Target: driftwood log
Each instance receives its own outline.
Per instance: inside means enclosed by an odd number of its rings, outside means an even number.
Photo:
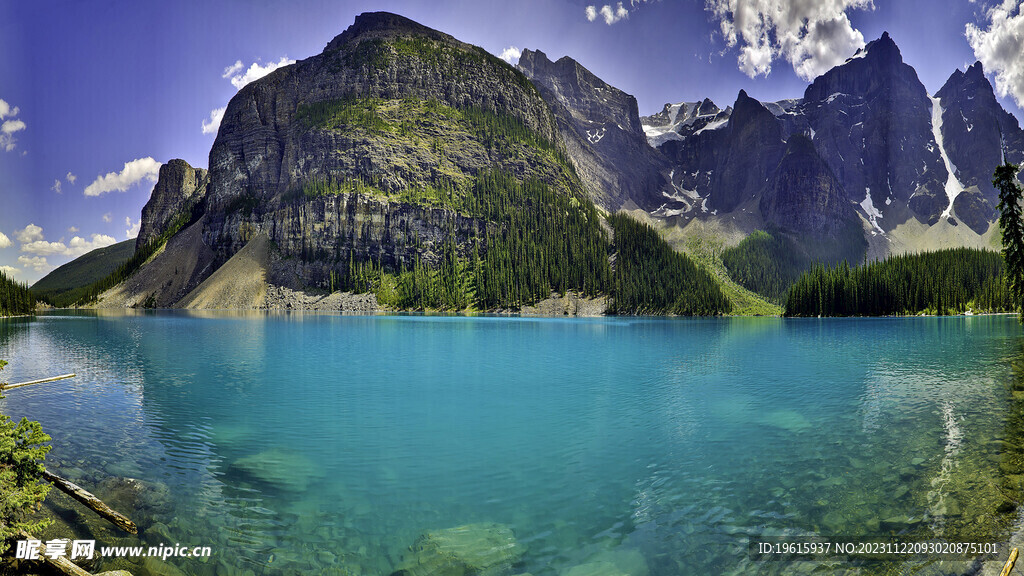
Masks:
[[[12,384],[0,384],[0,391],[8,390],[21,387],[37,384],[56,381],[75,377],[77,375],[73,373],[53,377]]]
[[[1013,569],[1019,553],[1018,548],[1013,548],[1010,553],[1009,557],[1000,574],[1000,576],[1009,576]]]
[[[138,530],[134,522],[122,514],[112,509],[98,498],[78,485],[45,469],[42,475],[44,479],[50,482],[55,486],[123,530],[132,534],[137,534]]]
[[[58,571],[69,576],[93,576],[92,574],[77,566],[64,556],[60,556],[55,559],[40,553],[38,560]],[[36,540],[24,530],[19,530],[18,535],[22,540]]]

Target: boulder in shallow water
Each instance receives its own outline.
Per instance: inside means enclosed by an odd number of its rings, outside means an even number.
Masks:
[[[617,567],[614,563],[604,561],[591,562],[573,567],[567,571],[562,573],[562,576],[631,576]]]
[[[520,561],[526,549],[516,542],[514,534],[507,526],[495,523],[480,523],[429,532],[421,535],[391,576],[504,576],[512,574],[512,568]]]
[[[229,473],[238,473],[257,482],[269,485],[280,490],[299,493],[305,492],[312,481],[319,477],[319,469],[307,458],[293,451],[289,451],[279,448],[272,448],[262,452],[240,458],[232,463],[229,469]]]
[[[105,479],[98,484],[95,493],[106,504],[115,510],[129,517],[142,529],[148,528],[153,522],[155,516],[162,515],[169,513],[172,507],[171,495],[168,486],[162,483],[145,481],[133,478],[111,477]]]

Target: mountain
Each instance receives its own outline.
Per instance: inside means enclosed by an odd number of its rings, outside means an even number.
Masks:
[[[635,100],[608,87],[571,62],[561,64],[576,77],[546,72],[539,55],[532,71],[550,81],[532,83],[522,71],[478,48],[394,14],[363,13],[319,54],[281,68],[241,89],[229,102],[210,153],[208,174],[175,160],[164,166],[143,216],[142,232],[131,264],[91,289],[101,306],[273,307],[282,293],[324,294],[341,290],[375,293],[379,305],[400,309],[517,309],[559,292],[610,298],[608,306],[618,312],[720,313],[730,306],[709,274],[672,250],[648,227],[627,219],[608,219],[590,198],[608,207],[652,205],[666,161],[644,139]],[[593,104],[595,117],[624,127],[603,133],[623,154],[635,154],[640,172],[608,168],[615,155],[595,140],[583,154],[568,116]],[[580,95],[555,107],[545,100],[541,91],[553,87]],[[604,88],[608,97],[592,102],[586,92]],[[621,256],[616,238],[630,243]],[[594,184],[606,177],[618,188]],[[635,278],[622,278],[626,269],[637,271]],[[630,174],[649,179],[632,183]]]
[[[667,159],[649,145],[641,125],[636,98],[607,84],[567,55],[552,63],[542,51],[523,50],[517,66],[537,88],[554,113],[560,134],[567,147],[568,154],[594,202],[612,211],[626,206],[639,207],[650,212],[674,208],[681,201],[674,198],[674,191],[665,175],[670,169]]]
[[[807,248],[820,241],[819,230],[848,229],[859,220],[874,258],[895,251],[961,244],[986,245],[995,219],[996,194],[990,182],[994,168],[1005,158],[1018,163],[1024,156],[1024,134],[1014,117],[1000,107],[979,62],[965,72],[955,71],[942,88],[930,96],[887,32],[844,62],[813,80],[801,98],[762,104],[741,91],[734,105],[721,111],[710,99],[697,103],[666,104],[660,113],[641,119],[648,141],[672,161],[673,186],[689,190],[693,200],[688,210],[677,215],[682,223],[741,215],[748,233],[758,228],[787,228]],[[813,150],[800,143],[802,161],[783,161],[795,134],[811,140]],[[820,212],[814,199],[798,197],[803,189],[822,202],[828,196],[832,209]],[[791,203],[788,209],[779,205],[780,182],[791,188],[780,200]],[[851,258],[853,250],[834,250],[831,259]],[[808,179],[811,167],[816,165],[819,177]],[[957,229],[962,222],[968,230]]]
[[[31,289],[36,296],[55,303],[72,303],[83,295],[82,289],[104,278],[125,262],[131,258],[135,251],[136,241],[133,239],[90,251],[86,254],[53,270],[33,285]]]

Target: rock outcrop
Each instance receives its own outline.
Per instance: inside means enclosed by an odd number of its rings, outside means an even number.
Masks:
[[[517,65],[534,84],[553,111],[568,152],[593,201],[613,211],[631,203],[651,212],[672,203],[672,188],[665,175],[670,170],[667,160],[647,142],[640,120],[637,102],[634,97],[606,83],[570,57],[565,56],[553,63],[542,51],[524,50]]]
[[[525,548],[517,542],[511,529],[504,525],[493,523],[479,523],[428,532],[419,537],[392,576],[511,576],[513,567],[519,562],[525,552]]]
[[[442,244],[452,239],[467,251],[467,237],[487,224],[460,213],[439,196],[464,190],[481,170],[504,169],[523,179],[536,178],[573,195],[583,192],[545,146],[556,151],[559,140],[556,123],[543,99],[522,73],[480,49],[391,13],[367,13],[327,45],[323,53],[285,67],[245,87],[230,101],[210,155],[210,182],[203,238],[216,250],[218,264],[226,261],[256,234],[266,234],[284,257],[302,260],[296,271],[307,285],[325,285],[331,270],[343,272],[350,262],[373,261],[391,269],[411,265],[416,258],[433,263]],[[485,121],[524,127],[518,130],[537,141],[537,146],[518,144],[506,149],[489,145]]]
[[[649,140],[672,162],[673,187],[684,191],[693,201],[675,216],[682,219],[736,216],[744,221],[795,230],[847,227],[851,221],[847,209],[818,214],[806,212],[835,192],[867,222],[861,234],[871,241],[875,255],[906,244],[905,230],[922,226],[929,229],[945,219],[944,231],[963,223],[976,238],[986,234],[995,218],[996,193],[991,184],[992,172],[1003,160],[1024,161],[1024,134],[1015,118],[999,105],[980,63],[953,73],[943,87],[931,96],[887,32],[841,64],[822,74],[807,87],[802,98],[762,104],[742,93],[734,107],[721,111],[710,101],[667,104],[661,112],[641,120]],[[813,185],[801,171],[817,163],[780,162],[793,133],[808,138],[832,176]],[[780,210],[779,185],[791,201],[804,192],[811,196]],[[751,221],[749,200],[758,199],[764,222]],[[900,228],[896,238],[889,235],[912,218],[916,223]],[[818,237],[814,233],[800,241],[810,244]],[[784,174],[798,165],[797,173]]]
[[[142,210],[140,230],[136,240],[136,249],[140,248],[148,242],[157,238],[165,231],[172,220],[184,210],[190,208],[192,203],[202,199],[206,192],[207,178],[207,170],[200,168],[194,168],[182,159],[173,159],[160,167],[158,179],[150,198]]]

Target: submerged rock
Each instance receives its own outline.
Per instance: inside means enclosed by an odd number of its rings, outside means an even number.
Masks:
[[[172,506],[169,488],[163,483],[145,481],[133,478],[113,477],[101,481],[97,487],[96,495],[112,508],[130,517],[143,531],[152,524],[155,516],[170,513]]]
[[[637,549],[623,548],[602,552],[593,557],[586,563],[572,567],[566,571],[562,572],[562,576],[648,576],[649,570],[644,556]]]
[[[514,534],[507,526],[495,523],[480,523],[429,532],[421,535],[392,576],[503,576],[512,574],[513,566],[519,562],[525,552],[525,548],[516,542]]]
[[[309,459],[297,453],[279,448],[272,448],[256,454],[240,458],[231,464],[229,472],[239,473],[261,483],[266,484],[278,489],[293,492],[305,492],[311,481],[319,477],[318,470]]]

